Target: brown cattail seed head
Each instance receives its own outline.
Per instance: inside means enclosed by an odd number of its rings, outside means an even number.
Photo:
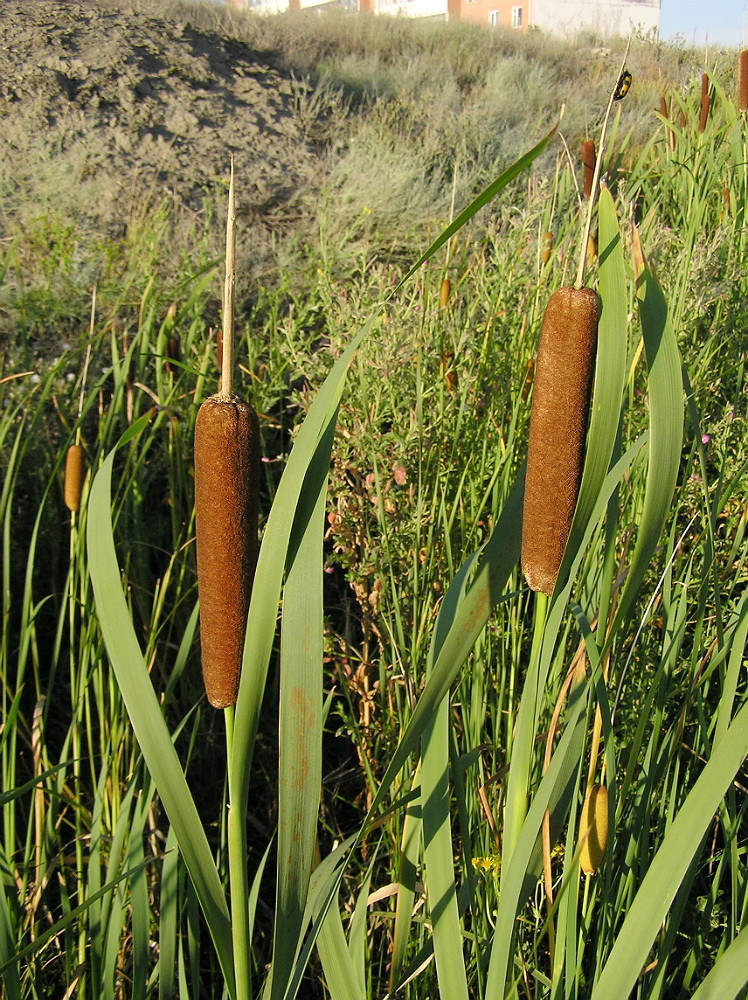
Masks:
[[[702,73],[702,81],[700,107],[700,114],[698,130],[701,134],[705,129],[710,109],[709,86],[708,77],[706,73]]]
[[[79,444],[71,444],[68,449],[66,455],[64,483],[64,501],[66,506],[72,513],[79,509],[85,470],[83,450]]]
[[[449,278],[445,277],[441,283],[439,297],[439,309],[445,309],[448,303],[451,291],[451,284]]]
[[[585,874],[591,874],[598,869],[604,858],[608,833],[608,812],[607,789],[603,786],[594,783],[587,791],[583,805],[580,820],[580,867]]]
[[[548,231],[543,234],[541,241],[541,246],[540,255],[541,263],[546,264],[550,257],[552,251],[554,239],[553,232]]]
[[[595,145],[592,140],[588,140],[582,143],[583,183],[584,196],[588,199],[592,196],[592,188],[596,164],[596,156]]]
[[[537,355],[530,422],[522,533],[522,569],[531,589],[551,595],[568,537],[582,474],[586,428],[596,353],[600,300],[590,288],[561,287],[550,297],[544,316]]]
[[[742,48],[738,55],[738,104],[739,110],[743,112],[748,111],[748,49]]]
[[[454,361],[454,351],[445,351],[441,357],[440,366],[445,382],[445,386],[449,392],[453,392],[456,388],[458,383],[458,379]]]
[[[196,420],[194,444],[196,544],[203,676],[208,700],[216,709],[235,704],[243,649],[245,628],[258,549],[258,492],[260,469],[259,423],[255,410],[237,397],[218,394],[208,398],[199,409]]]

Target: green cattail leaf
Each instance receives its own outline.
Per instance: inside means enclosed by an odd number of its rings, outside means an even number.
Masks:
[[[323,592],[323,540],[328,461],[320,465],[316,475],[308,476],[300,498],[297,519],[301,536],[289,566],[283,594],[279,710],[278,843],[278,853],[271,998],[283,998],[300,942],[310,876],[312,868],[322,778]],[[331,444],[332,424],[322,453],[326,455]]]
[[[444,1000],[468,1000],[467,976],[464,962],[462,929],[458,910],[453,855],[453,842],[450,818],[450,768],[449,745],[450,706],[448,697],[443,697],[423,736],[421,791],[423,807],[424,877],[428,902],[431,914],[433,942],[440,997]]]
[[[159,897],[159,979],[159,1000],[173,1000],[176,964],[178,931],[178,891],[179,859],[178,844],[173,825],[167,835],[161,870],[161,881]]]
[[[393,936],[389,991],[392,996],[400,980],[410,938],[411,919],[415,900],[417,869],[422,830],[421,811],[421,801],[419,797],[408,805],[404,818],[400,846],[400,867],[397,878],[398,888]],[[411,784],[413,790],[417,789],[420,781],[420,762],[416,767]]]
[[[744,927],[718,959],[712,969],[693,994],[691,1000],[731,1000],[737,996],[748,981],[748,927]]]
[[[230,996],[235,996],[231,933],[228,910],[216,868],[204,830],[172,742],[137,639],[121,585],[111,517],[111,478],[116,448],[109,453],[94,479],[89,499],[87,531],[87,553],[97,612],[106,649],[141,750],[171,823],[175,827],[182,855],[193,883],[214,942]],[[134,423],[120,440],[118,447],[135,437],[146,427],[148,416]]]
[[[649,446],[649,472],[637,538],[625,586],[620,598],[615,620],[609,634],[614,635],[631,606],[644,577],[663,530],[674,492],[679,467],[683,436],[684,403],[680,356],[664,296],[654,276],[647,266],[635,233],[634,246],[635,268],[637,275],[637,297],[647,364],[650,423]]]

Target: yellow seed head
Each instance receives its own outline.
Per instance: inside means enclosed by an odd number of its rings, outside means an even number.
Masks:
[[[547,263],[550,257],[552,251],[554,239],[553,232],[548,231],[543,234],[541,241],[540,259],[543,264]]]
[[[608,833],[608,810],[607,789],[603,786],[595,784],[588,789],[583,805],[580,819],[579,836],[579,842],[581,847],[580,858],[580,867],[585,874],[592,874],[598,869],[604,858]]]
[[[237,397],[218,394],[207,399],[199,409],[195,424],[194,452],[196,543],[203,676],[208,699],[215,708],[223,708],[235,703],[244,642],[244,635],[258,548],[258,493],[260,469],[259,423],[255,410]]]
[[[79,510],[85,469],[85,465],[82,447],[78,444],[71,444],[68,449],[66,455],[64,483],[64,500],[66,507],[72,512]]]
[[[576,289],[565,285],[550,297],[543,319],[536,362],[530,422],[522,533],[522,564],[524,575],[531,589],[550,595],[554,586],[570,529],[582,474],[589,402],[594,372],[600,304],[597,295],[589,288]]]
[[[451,284],[449,278],[445,277],[441,283],[439,297],[439,309],[445,309],[448,303],[451,291]]]

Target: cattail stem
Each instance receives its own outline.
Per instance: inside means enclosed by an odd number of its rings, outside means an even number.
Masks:
[[[584,281],[584,272],[586,260],[586,251],[592,223],[592,217],[605,149],[605,135],[620,76],[624,72],[632,38],[630,33],[615,85],[610,95],[601,130],[597,159],[592,186],[592,193],[589,201],[586,221],[580,247],[578,270],[574,287],[578,290],[582,288]]]
[[[232,155],[231,161],[226,234],[226,252],[223,306],[223,326],[222,341],[221,394],[227,398],[232,395],[233,383],[234,323],[235,258],[235,222],[236,218],[235,207],[234,164]]]

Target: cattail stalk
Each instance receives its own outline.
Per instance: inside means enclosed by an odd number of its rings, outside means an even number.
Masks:
[[[748,49],[742,48],[738,55],[738,106],[740,111],[744,112],[748,111]]]
[[[227,228],[226,275],[224,292],[221,390],[202,403],[196,418],[194,444],[196,546],[203,678],[209,703],[218,709],[235,704],[244,644],[244,637],[258,548],[258,492],[260,472],[259,422],[254,408],[232,393],[234,264],[235,238],[234,175],[232,161]]]
[[[595,175],[596,161],[596,154],[594,141],[590,140],[586,140],[582,145],[583,181],[583,189],[584,197],[589,200],[592,196],[593,192],[593,180]]]

